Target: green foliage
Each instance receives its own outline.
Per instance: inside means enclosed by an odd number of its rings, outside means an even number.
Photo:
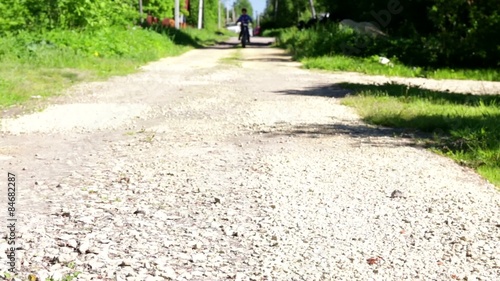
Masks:
[[[20,31],[17,35],[9,34],[0,38],[0,107],[26,102],[32,96],[50,96],[71,85],[78,82],[106,78],[113,75],[127,74],[136,71],[137,67],[147,62],[171,55],[176,55],[193,47],[197,47],[213,43],[219,38],[216,33],[205,30],[189,29],[178,30],[166,29],[156,31],[152,29],[111,27],[97,30],[78,30],[56,29],[40,32]]]
[[[282,33],[286,31],[286,29],[282,29],[278,28],[279,29],[267,29],[262,32],[262,36],[267,37],[279,37]]]
[[[218,0],[204,0],[204,13],[203,26],[208,30],[217,30],[218,26]]]
[[[388,76],[411,77],[438,79],[451,79],[472,80],[495,81],[500,81],[500,71],[495,69],[478,69],[474,70],[468,69],[430,69],[418,67],[409,67],[399,62],[394,58],[391,59],[391,63],[384,65],[379,62],[380,56],[375,56],[366,58],[362,58],[340,55],[333,55],[329,56],[325,56],[300,59],[305,68],[312,69],[323,69],[323,70],[359,72],[371,75],[383,75]]]
[[[500,187],[500,124],[500,98],[496,96],[478,96],[430,91],[398,84],[373,85],[341,84],[342,87],[354,90],[355,94],[344,99],[343,104],[355,107],[367,122],[379,125],[402,128],[411,128],[427,133],[427,144],[433,149],[451,157],[462,164],[475,169],[481,174]]]
[[[252,5],[249,0],[236,0],[234,3],[233,7],[235,8],[237,19],[240,15],[241,17],[241,10],[244,8],[248,9],[247,10],[247,14],[253,18],[253,9]]]
[[[204,0],[203,5],[202,23],[202,27],[208,30],[213,31],[218,28],[218,0]],[[189,15],[187,18],[187,23],[193,26],[198,26],[199,6],[199,1],[195,0],[190,2],[190,6]]]
[[[356,54],[357,51],[360,52],[360,46],[365,46],[373,40],[370,37],[357,34],[352,30],[348,28],[341,28],[335,24],[326,28],[320,27],[312,29],[301,31],[294,27],[288,29],[284,29],[278,36],[277,41],[279,45],[288,49],[296,58],[313,57],[335,54]],[[368,55],[373,55],[373,53],[369,52],[365,49],[364,52]]]
[[[348,40],[342,43],[343,48],[352,50],[348,55],[366,57],[374,55],[394,56],[407,65],[426,67],[493,68],[500,68],[500,7],[497,0],[478,0],[474,1],[454,0],[414,0],[408,1],[382,0],[336,1],[318,0],[316,4],[317,12],[328,11],[335,22],[345,19],[351,19],[359,22],[364,21],[373,22],[389,35],[389,39],[372,40],[356,35],[349,36]],[[275,18],[274,1],[268,1],[263,28],[289,27],[295,25],[299,19],[305,19],[300,15],[308,10],[307,6],[298,6],[294,0],[284,0],[279,2],[277,17]],[[345,34],[338,33],[338,29],[335,25],[310,31],[318,33],[305,51],[305,42],[300,42],[296,49],[304,49],[305,56],[326,55],[333,53],[339,54],[338,50],[339,46],[331,44],[345,39]],[[298,42],[305,37],[314,35],[304,35],[296,33]],[[341,40],[329,37],[338,36]]]
[[[456,57],[461,53],[460,48],[454,47],[443,48],[442,40],[434,37],[422,37],[413,39],[397,37],[374,37],[361,34],[349,28],[342,28],[337,24],[330,24],[325,26],[320,26],[310,29],[300,31],[294,27],[282,30],[277,36],[278,45],[289,50],[296,59],[306,58],[319,58],[336,55],[366,58],[374,56],[382,56],[391,58],[411,68],[423,69],[427,72],[433,72],[437,69],[441,68],[460,69],[464,68],[479,69],[489,68],[494,69],[498,67],[499,60],[494,60],[495,56],[500,56],[500,48],[484,48],[474,47],[472,52],[477,54],[482,53],[485,58],[475,57],[476,61],[471,61],[474,55],[464,56],[460,59]],[[486,79],[498,80],[498,71],[489,71],[493,75]],[[475,71],[467,71],[471,73]]]
[[[134,22],[138,16],[136,0],[46,0],[42,1],[38,0],[24,0],[20,1],[8,0],[12,3],[0,4],[0,10],[3,20],[0,21],[0,33],[9,31],[30,30],[44,30],[58,28],[93,28],[108,27],[114,25],[126,25]]]
[[[151,14],[160,19],[167,18],[173,18],[174,16],[173,12],[174,6],[174,0],[143,0],[143,5],[144,5],[143,9],[146,14]]]
[[[289,0],[284,1],[282,0],[278,1],[277,9],[275,9],[276,5],[276,0],[271,0],[273,1],[268,0],[262,19],[262,25],[261,23],[262,30],[289,27],[297,24],[299,20],[308,20],[311,14],[309,8],[309,1]]]
[[[139,6],[137,0],[3,0],[0,4],[0,35],[11,32],[28,31],[40,31],[56,29],[97,29],[115,26],[131,26],[139,23]],[[143,0],[144,17],[149,14],[160,19],[167,18],[173,18],[175,0]],[[208,29],[213,30],[217,28],[218,0],[204,0],[204,15],[203,26]],[[193,25],[197,25],[198,17],[198,1],[191,1],[191,8],[190,12],[183,5],[185,1],[181,1],[181,13],[188,16],[188,22]]]
[[[27,20],[29,13],[28,7],[26,4],[27,0],[2,0],[0,3],[0,34],[6,32],[11,32],[17,30],[26,26]]]

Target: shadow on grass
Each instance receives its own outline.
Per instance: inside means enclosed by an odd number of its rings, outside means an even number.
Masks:
[[[166,27],[159,25],[153,25],[147,28],[163,35],[165,35],[172,39],[173,42],[177,45],[187,46],[191,46],[197,48],[199,48],[203,46],[197,41],[192,36],[181,29],[177,29],[168,27]]]
[[[478,106],[482,104],[488,106],[500,106],[500,95],[478,95],[455,93],[428,90],[417,87],[394,83],[378,85],[372,85],[348,83],[340,83],[335,86],[357,93],[362,92],[365,94],[370,94],[376,96],[382,94],[393,97],[402,97],[410,99],[419,99],[428,101],[435,104],[446,104],[446,103],[458,105],[474,106]]]
[[[368,143],[372,146],[416,146],[420,147],[424,144],[416,142],[416,139],[429,139],[433,135],[410,128],[394,128],[370,125],[362,122],[350,120],[340,120],[337,122],[332,122],[332,124],[306,124],[291,126],[268,131],[262,131],[259,133],[267,134],[271,136],[277,136],[281,135],[306,137],[315,138],[330,136],[346,135],[353,138],[360,139],[363,143]],[[314,97],[343,98],[354,93],[353,90],[347,89],[338,84],[325,84],[298,90],[294,89],[279,91],[276,93],[287,95],[297,95]],[[373,138],[384,138],[384,141],[375,141],[370,139]],[[339,117],[332,117],[333,121]],[[400,142],[404,139],[406,141]]]
[[[280,93],[290,95],[316,96],[334,98],[345,98],[345,103],[362,110],[363,114],[362,120],[370,124],[383,127],[372,127],[360,124],[354,126],[342,124],[320,125],[315,124],[290,128],[287,133],[293,135],[303,135],[316,134],[325,135],[344,134],[360,138],[385,136],[414,137],[423,140],[424,146],[430,148],[434,148],[449,155],[460,163],[472,168],[479,168],[483,166],[500,171],[500,95],[482,95],[460,94],[427,90],[400,84],[369,85],[345,83],[322,85],[306,89],[282,91]],[[351,121],[341,123],[353,123]]]
[[[395,83],[379,85],[371,85],[347,83],[339,83],[337,84],[326,84],[299,90],[293,89],[277,92],[282,94],[326,97],[333,98],[344,98],[348,96],[381,97],[391,97],[396,98],[402,104],[409,104],[417,102],[424,102],[431,105],[443,106],[443,109],[453,109],[460,105],[463,110],[478,108],[478,107],[495,108],[500,112],[500,95],[483,95],[461,94],[428,90]],[[454,115],[452,110],[443,110],[439,112],[427,110],[422,110],[420,114],[418,113],[409,116],[401,115],[401,112],[393,115],[387,115],[382,119],[371,116],[366,116],[364,120],[380,125],[398,127],[414,128],[428,132],[443,131],[447,131],[464,127],[470,128],[500,126],[500,115],[492,113],[483,113],[479,115],[470,114],[462,116],[458,110]],[[391,111],[384,111],[385,115]]]
[[[233,40],[229,40],[223,41],[218,39],[225,38],[223,37],[229,38],[230,36],[219,31],[213,31],[212,34],[203,34],[208,38],[200,38],[196,33],[196,31],[191,34],[182,29],[177,29],[170,27],[165,27],[158,25],[148,27],[149,29],[164,35],[168,36],[177,45],[186,46],[190,46],[195,48],[212,49],[241,48],[241,42]],[[247,44],[246,48],[257,48],[268,47],[272,45],[273,41],[267,42],[252,42]]]
[[[224,36],[224,34],[218,31],[213,31],[212,34],[208,33],[206,39],[198,37],[197,34],[191,34],[182,29],[176,29],[171,27],[155,26],[151,26],[149,29],[169,37],[176,45],[186,46],[190,46],[196,48],[206,48],[207,45],[219,44],[223,41],[219,41],[215,38]]]
[[[242,42],[230,40],[232,41],[221,42],[217,42],[217,45],[213,46],[205,47],[207,49],[212,49],[231,48],[242,48],[241,43]],[[249,48],[261,48],[268,47],[272,45],[272,42],[252,42],[246,45],[247,50]]]

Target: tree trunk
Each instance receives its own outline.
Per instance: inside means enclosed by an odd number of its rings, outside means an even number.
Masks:
[[[275,6],[274,13],[275,11],[274,18],[275,22],[277,21],[277,17],[278,5],[278,0],[275,0]]]
[[[315,18],[316,18],[316,14],[314,6],[313,0],[309,0],[310,5],[311,9],[312,17]]]

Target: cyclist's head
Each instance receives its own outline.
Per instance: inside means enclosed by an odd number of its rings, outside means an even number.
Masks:
[[[246,8],[242,8],[242,10],[241,10],[243,14],[246,14],[247,13],[247,9]]]

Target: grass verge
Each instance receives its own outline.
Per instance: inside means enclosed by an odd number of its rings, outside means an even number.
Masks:
[[[379,63],[379,57],[375,56],[368,58],[362,58],[339,55],[326,56],[311,58],[304,58],[299,60],[306,69],[317,69],[333,71],[347,71],[358,72],[371,75],[380,75],[406,77],[414,77],[436,79],[478,80],[491,81],[500,81],[500,71],[491,69],[471,70],[467,69],[426,69],[419,67],[409,67],[398,62],[393,57],[393,63],[387,64],[383,64]]]
[[[242,58],[241,49],[237,49],[231,56],[220,59],[220,63],[226,65],[230,65],[234,66],[241,67],[241,60]]]
[[[396,84],[375,85],[341,84],[342,88],[353,90],[353,94],[346,97],[342,100],[342,104],[354,107],[366,122],[389,127],[404,128],[410,128],[429,133],[433,136],[425,140],[427,147],[436,152],[450,157],[460,164],[474,169],[481,175],[495,185],[500,188],[500,96],[480,96],[431,91],[409,86]]]
[[[94,31],[54,30],[46,32],[34,33],[22,32],[16,35],[10,35],[0,38],[0,109],[22,104],[34,98],[43,98],[59,94],[63,90],[78,82],[102,80],[112,76],[129,74],[134,72],[143,64],[163,57],[179,55],[193,48],[197,48],[213,44],[228,37],[226,34],[204,30],[190,29],[176,30],[172,29],[154,30],[149,30],[138,28],[128,29],[115,27]]]
[[[500,71],[498,67],[466,69],[457,66],[466,64],[437,63],[448,56],[454,50],[443,50],[434,46],[435,38],[431,40],[396,38],[376,38],[360,34],[349,28],[341,28],[337,23],[328,26],[299,31],[297,28],[271,30],[267,33],[276,37],[277,46],[285,49],[297,60],[303,63],[305,68],[335,71],[351,71],[369,74],[408,77],[417,77],[439,79],[447,79],[495,81],[500,81]],[[390,59],[390,63],[384,64],[378,62],[382,56]],[[491,65],[495,65],[492,61]]]

